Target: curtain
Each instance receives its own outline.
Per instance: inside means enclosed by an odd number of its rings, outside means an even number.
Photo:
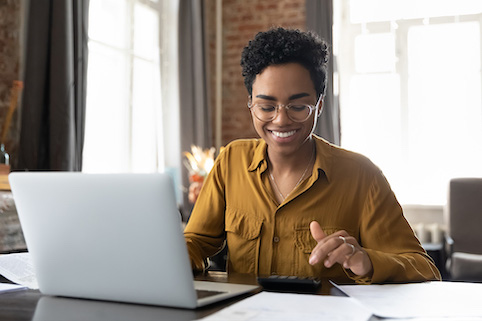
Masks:
[[[206,68],[205,39],[204,32],[203,9],[203,4],[202,0],[181,0],[179,11],[179,81],[180,103],[181,141],[181,151],[190,151],[193,144],[205,148],[213,147],[212,137],[211,114],[208,105],[208,94]],[[182,178],[184,188],[189,186],[188,173],[184,167]],[[184,192],[184,213],[190,212],[190,207],[187,198],[187,194]],[[188,214],[183,215],[187,219]]]
[[[334,96],[333,83],[334,79],[333,75],[336,70],[336,61],[332,51],[333,37],[332,33],[333,21],[333,5],[332,0],[306,0],[306,19],[307,29],[315,32],[327,42],[330,49],[330,53],[327,72],[327,82],[326,93],[323,102],[323,111],[321,116],[315,129],[315,134],[319,135],[330,142],[340,146],[341,135],[339,101],[338,96]]]
[[[51,170],[80,171],[82,166],[82,151],[84,135],[87,53],[87,29],[89,0],[34,0],[29,3],[25,68],[25,85],[20,120],[21,125],[17,169],[22,170]]]

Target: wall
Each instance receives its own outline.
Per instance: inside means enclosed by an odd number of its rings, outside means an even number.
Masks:
[[[3,126],[6,114],[10,104],[10,99],[12,84],[13,80],[20,80],[21,69],[21,52],[22,34],[23,30],[22,23],[23,1],[15,0],[0,0],[0,131]],[[18,134],[19,130],[18,117],[18,111],[13,116],[11,127],[8,133],[5,143],[6,149],[10,155],[11,161],[15,161],[15,156],[18,144]]]
[[[9,108],[12,84],[14,80],[20,80],[22,72],[22,58],[21,51],[23,40],[23,23],[24,1],[18,0],[0,0],[0,132],[4,124],[6,115]],[[11,193],[7,191],[0,191],[0,253],[25,249],[26,247],[16,210]],[[13,116],[10,128],[5,141],[5,147],[10,156],[10,163],[14,164],[16,160],[16,151],[18,150],[19,130],[19,108]]]
[[[247,92],[243,82],[242,71],[240,64],[241,52],[248,42],[260,31],[279,26],[306,30],[305,0],[223,0],[222,5],[222,131],[221,138],[223,146],[236,138],[248,138],[257,137],[251,122],[250,114],[247,107]],[[206,34],[208,45],[208,69],[210,93],[209,101],[214,115],[216,85],[215,73],[216,23],[215,25],[216,0],[205,1]]]

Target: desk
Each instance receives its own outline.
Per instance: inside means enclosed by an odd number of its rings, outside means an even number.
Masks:
[[[22,321],[39,320],[39,311],[49,312],[49,321],[54,321],[54,315],[59,320],[135,320],[139,321],[150,320],[193,320],[204,317],[254,294],[247,294],[198,309],[193,310],[111,302],[44,296],[37,290],[27,290],[0,294],[0,321]],[[228,276],[226,272],[215,272],[211,271],[206,274],[196,276],[196,280],[201,280],[249,284],[256,284],[255,276],[237,274]],[[327,281],[323,283],[319,294],[337,294],[335,289]]]

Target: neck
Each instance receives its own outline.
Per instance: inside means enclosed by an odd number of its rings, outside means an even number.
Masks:
[[[270,178],[270,182],[276,199],[281,204],[288,196],[303,180],[311,175],[312,168],[315,158],[315,151],[314,142],[310,140],[310,144],[305,144],[310,148],[307,154],[304,148],[297,153],[296,158],[292,159],[287,159],[285,156],[282,161],[272,161],[277,158],[269,156],[268,173]]]
[[[313,139],[309,139],[305,141],[305,142],[297,152],[289,154],[285,154],[277,153],[269,148],[269,145],[267,151],[270,165],[273,171],[279,173],[289,171],[293,172],[297,170],[304,169],[311,158],[315,148],[314,145],[315,143]]]

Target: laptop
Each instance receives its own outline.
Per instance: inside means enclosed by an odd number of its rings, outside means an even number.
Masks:
[[[194,281],[182,229],[181,217],[177,207],[172,180],[168,174],[91,174],[68,172],[14,172],[8,176],[26,243],[34,266],[40,291],[47,295],[125,302],[192,309],[255,290],[259,286],[201,281]],[[203,298],[198,298],[198,293],[208,294]]]

